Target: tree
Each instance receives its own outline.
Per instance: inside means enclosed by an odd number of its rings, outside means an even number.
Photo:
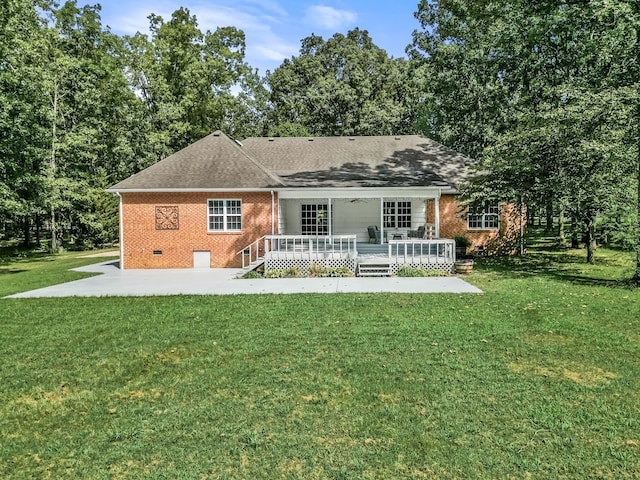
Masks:
[[[616,205],[630,200],[628,185],[632,175],[633,145],[629,143],[631,107],[637,99],[637,90],[629,89],[628,72],[633,58],[633,21],[628,4],[596,1],[563,2],[557,1],[528,2],[523,0],[458,2],[453,0],[430,2],[424,0],[416,14],[424,30],[415,33],[412,54],[438,80],[424,87],[428,93],[423,110],[429,117],[427,121],[445,142],[477,157],[486,176],[466,192],[470,199],[488,194],[512,201],[523,197],[531,205],[541,201],[581,219],[587,239],[587,261],[593,261],[596,219]]]
[[[123,70],[121,40],[101,27],[98,6],[77,7],[76,2],[68,2],[56,10],[43,2],[37,6],[31,1],[11,0],[0,5],[1,24],[0,31],[3,63],[0,69],[0,99],[5,107],[0,114],[0,185],[3,220],[18,221],[24,226],[24,243],[29,245],[31,225],[35,225],[37,240],[42,226],[49,229],[51,236],[51,250],[57,250],[63,235],[78,242],[113,241],[118,235],[111,221],[104,221],[104,209],[112,212],[115,199],[103,191],[105,187],[137,171],[145,161],[144,139],[136,126],[141,124],[142,105],[127,84]]]
[[[54,25],[47,29],[48,40],[44,55],[43,85],[49,99],[50,151],[45,178],[45,203],[50,214],[51,248],[56,249],[61,228],[78,243],[94,244],[98,239],[113,241],[117,238],[117,231],[110,222],[100,222],[102,208],[113,209],[109,204],[116,201],[103,191],[108,184],[132,173],[133,158],[138,155],[138,161],[145,162],[141,147],[145,143],[136,127],[141,121],[143,111],[139,101],[129,87],[124,75],[123,50],[122,40],[101,27],[99,6],[77,7],[75,1],[70,1],[51,13]]]
[[[326,42],[321,36],[312,35],[302,40],[299,56],[287,59],[273,72],[267,75],[273,112],[269,115],[273,125],[298,125],[313,135],[386,135],[413,132],[413,95],[409,64],[404,59],[390,59],[385,51],[375,45],[366,30],[353,29],[345,35],[336,34]]]
[[[146,108],[150,142],[149,147],[156,161],[190,144],[217,129],[223,129],[231,132],[242,129],[235,122],[241,123],[250,118],[249,107],[254,98],[260,95],[261,82],[244,61],[245,37],[243,32],[233,27],[218,28],[215,32],[202,33],[198,27],[196,17],[190,14],[189,9],[181,8],[173,13],[170,21],[165,22],[162,17],[151,14],[150,19],[151,39],[140,33],[125,39],[128,53],[128,74],[130,83],[141,97]],[[234,96],[232,89],[240,87],[241,95]],[[260,114],[254,111],[255,118]]]

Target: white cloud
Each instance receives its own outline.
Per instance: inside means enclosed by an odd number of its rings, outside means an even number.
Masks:
[[[306,12],[305,21],[315,26],[322,28],[334,30],[354,24],[357,19],[357,14],[353,12],[345,10],[339,10],[329,6],[321,5],[316,5],[308,8]]]
[[[244,31],[246,38],[246,61],[253,67],[258,67],[263,75],[267,69],[275,69],[284,59],[296,54],[300,48],[297,39],[287,38],[291,25],[297,23],[291,19],[288,11],[276,0],[188,0],[181,3],[177,0],[139,0],[133,3],[126,0],[104,1],[103,10],[103,21],[111,26],[115,33],[131,35],[138,31],[149,34],[149,21],[147,17],[152,13],[162,16],[165,22],[169,21],[172,13],[182,5],[189,9],[190,13],[196,16],[200,30],[204,31],[208,30],[215,31],[217,27],[233,26]]]
[[[296,54],[300,45],[287,40],[273,30],[273,25],[285,21],[287,16],[286,11],[277,9],[277,4],[267,11],[261,8],[254,12],[252,7],[245,4],[246,10],[240,10],[244,5],[239,3],[238,7],[198,8],[194,7],[192,12],[198,19],[201,30],[213,30],[217,27],[231,25],[244,31],[246,38],[246,61],[253,67],[258,67],[263,75],[266,69],[274,70],[274,61],[279,65],[284,59]]]

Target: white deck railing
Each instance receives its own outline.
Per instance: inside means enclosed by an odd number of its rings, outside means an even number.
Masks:
[[[449,264],[455,262],[455,241],[450,239],[425,240],[417,239],[411,239],[409,240],[390,240],[388,243],[388,254],[390,259],[396,263],[417,264]]]
[[[255,261],[263,259],[268,246],[268,242],[266,241],[266,237],[262,237],[255,241],[237,253],[237,255],[241,255],[242,261],[242,267],[243,269],[250,265]]]
[[[265,255],[272,259],[278,259],[295,258],[312,260],[326,258],[357,258],[357,248],[356,235],[309,236],[301,235],[274,235],[264,237],[268,246]]]
[[[304,260],[337,259],[341,258],[356,259],[358,255],[356,235],[311,236],[299,235],[267,235],[255,241],[238,253],[242,258],[243,269],[257,260],[268,259],[297,259]],[[436,239],[432,240],[416,239],[406,240],[389,240],[387,247],[389,261],[399,264],[453,264],[455,260],[455,241],[448,239]]]

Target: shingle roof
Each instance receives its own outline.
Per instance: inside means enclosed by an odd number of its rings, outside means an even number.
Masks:
[[[284,187],[283,183],[279,178],[268,171],[243,149],[241,145],[220,131],[217,131],[151,166],[111,187],[110,191],[168,189],[223,189],[236,188],[243,189]]]
[[[469,177],[472,160],[429,139],[417,135],[397,136],[290,138],[249,138],[239,143],[218,131],[110,188],[111,191],[166,189],[250,189],[277,188],[404,187],[430,186],[456,189],[460,182]]]
[[[431,140],[419,135],[389,136],[294,138],[249,138],[243,141],[244,148],[249,149],[260,163],[283,179],[288,187],[385,187],[426,186],[455,187],[463,180],[469,176],[472,160]]]

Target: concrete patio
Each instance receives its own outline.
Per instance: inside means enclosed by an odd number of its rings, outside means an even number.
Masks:
[[[196,269],[120,270],[118,261],[109,261],[74,269],[81,272],[94,272],[102,274],[92,277],[12,295],[7,298],[130,296],[207,295],[262,294],[328,293],[377,293],[382,292],[405,293],[482,293],[482,291],[458,277],[392,278],[315,278],[293,279],[236,279],[241,269]]]

